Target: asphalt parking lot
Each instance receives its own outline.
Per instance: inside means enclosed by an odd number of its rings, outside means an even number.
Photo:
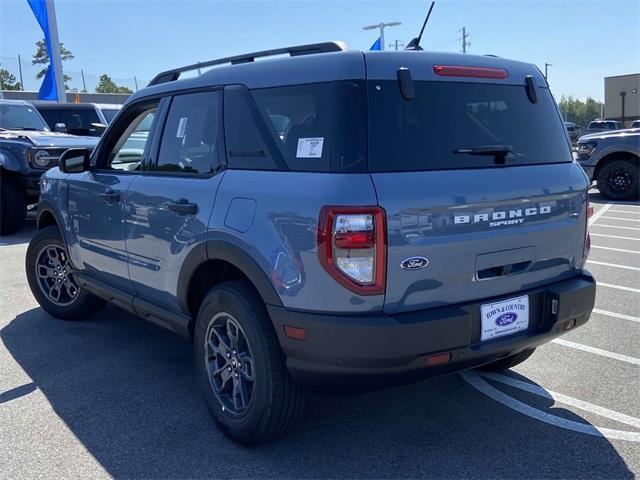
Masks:
[[[635,478],[640,472],[640,204],[608,202],[592,189],[591,201],[596,210],[590,229],[593,245],[588,266],[599,282],[596,309],[588,324],[539,349],[527,362],[504,374],[483,375],[473,372],[356,396],[312,398],[306,419],[288,438],[251,450],[234,445],[217,430],[207,412],[193,374],[191,345],[173,334],[109,306],[85,323],[56,321],[40,310],[28,289],[24,272],[24,256],[34,225],[0,241],[0,478],[122,477],[127,478],[185,478],[204,477],[243,478]]]

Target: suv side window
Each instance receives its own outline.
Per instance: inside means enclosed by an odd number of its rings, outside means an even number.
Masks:
[[[105,145],[107,154],[98,159],[98,168],[131,171],[139,170],[150,146],[148,142],[158,107],[158,101],[144,105],[132,107],[121,119],[115,127],[109,138],[106,139]]]
[[[221,100],[219,91],[182,94],[173,97],[168,113],[164,128],[156,164],[151,166],[149,170],[154,171],[197,174],[210,174],[214,172],[219,163],[222,139],[221,130]]]
[[[274,139],[278,134],[276,130],[279,126],[281,130],[288,119],[282,119],[272,134],[263,120],[260,112],[248,89],[243,86],[234,85],[225,87],[224,94],[224,120],[228,167],[232,169],[273,170],[288,170]]]
[[[365,114],[365,90],[362,82],[350,81],[337,81],[331,82],[255,89],[250,92],[261,111],[264,123],[271,128],[271,136],[282,154],[289,169],[294,171],[335,172],[348,172],[363,171],[366,164],[365,146],[366,142],[366,125],[361,120]]]

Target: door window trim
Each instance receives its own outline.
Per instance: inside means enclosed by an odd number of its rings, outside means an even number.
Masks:
[[[144,150],[141,165],[144,165],[154,139],[157,128],[159,116],[158,114],[162,112],[161,108],[163,98],[159,97],[152,97],[143,99],[128,106],[123,111],[118,117],[118,122],[108,129],[101,141],[92,160],[92,164],[94,171],[103,173],[105,172],[114,173],[114,169],[107,168],[108,158],[116,144],[122,137],[136,117],[146,110],[149,110],[155,107],[156,112]],[[138,170],[129,171],[117,169],[118,174],[139,174],[142,172]]]
[[[217,86],[212,87],[202,87],[191,89],[170,92],[162,98],[162,110],[157,118],[158,122],[155,126],[154,131],[155,133],[151,141],[150,151],[145,163],[151,167],[156,167],[158,160],[161,144],[168,119],[171,106],[175,97],[182,95],[213,92],[217,92],[218,109],[217,113],[219,146],[216,153],[216,164],[211,173],[173,172],[154,170],[147,170],[145,169],[135,172],[141,175],[148,175],[166,177],[184,177],[208,179],[222,172],[226,169],[226,144],[224,134],[224,103],[223,87]]]

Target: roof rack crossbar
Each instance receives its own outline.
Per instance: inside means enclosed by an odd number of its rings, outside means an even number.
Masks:
[[[346,45],[340,42],[324,42],[322,43],[310,44],[267,50],[228,57],[193,64],[161,72],[152,79],[148,86],[156,85],[177,80],[183,72],[195,70],[212,66],[224,64],[230,64],[232,65],[252,62],[257,58],[287,54],[291,56],[299,56],[320,53],[337,52],[346,50]]]

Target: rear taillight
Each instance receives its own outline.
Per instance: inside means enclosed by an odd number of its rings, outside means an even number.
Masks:
[[[361,295],[370,295],[383,294],[385,289],[386,263],[386,223],[384,211],[379,207],[346,207],[326,206],[321,209],[317,232],[318,252],[320,262],[327,272],[339,283],[352,291]]]
[[[589,203],[589,198],[587,192],[586,205],[585,235],[584,242],[582,264],[581,266],[583,269],[586,264],[590,250],[591,246],[591,242],[588,228],[589,226],[589,220],[594,212],[593,207]]]

